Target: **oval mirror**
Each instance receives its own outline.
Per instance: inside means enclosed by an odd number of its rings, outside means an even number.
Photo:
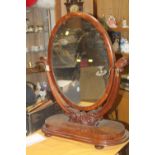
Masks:
[[[65,102],[73,107],[83,110],[91,110],[96,107],[103,103],[107,98],[110,91],[113,79],[113,75],[114,57],[108,35],[103,27],[95,18],[90,15],[82,13],[70,13],[61,18],[58,23],[54,28],[52,32],[51,37],[49,41],[49,53],[48,58],[51,69],[53,74],[52,80],[54,80],[53,84],[55,85],[55,91],[58,91],[61,95]]]

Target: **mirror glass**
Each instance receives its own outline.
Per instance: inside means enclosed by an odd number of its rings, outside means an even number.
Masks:
[[[103,96],[109,79],[109,61],[104,42],[100,34],[93,25],[89,22],[79,17],[76,16],[64,21],[58,29],[55,36],[52,49],[52,62],[55,79],[59,88],[62,93],[68,100],[77,105],[82,106],[90,106],[92,105]]]

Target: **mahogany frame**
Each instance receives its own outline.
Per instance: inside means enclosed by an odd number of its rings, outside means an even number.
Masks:
[[[113,84],[114,70],[115,56],[111,48],[111,44],[110,40],[106,31],[96,18],[85,13],[77,12],[79,13],[70,13],[64,16],[59,20],[51,33],[51,36],[49,40],[48,53],[48,63],[51,71],[49,76],[48,74],[48,78],[51,84],[50,85],[51,89],[54,90],[54,94],[53,94],[57,102],[62,105],[64,102],[74,108],[81,110],[89,111],[95,109],[103,103],[105,102],[108,97],[111,90],[112,84]],[[56,83],[56,81],[54,77],[54,73],[52,63],[52,58],[51,60],[52,55],[52,51],[54,38],[59,28],[63,23],[64,22],[73,17],[79,17],[91,23],[101,35],[102,38],[104,42],[103,42],[107,51],[108,59],[109,57],[110,67],[110,74],[108,83],[105,91],[101,98],[94,104],[90,106],[86,107],[81,107],[73,103],[64,96],[60,91]],[[59,93],[62,95],[57,95],[55,94]],[[64,100],[63,102],[61,101]]]

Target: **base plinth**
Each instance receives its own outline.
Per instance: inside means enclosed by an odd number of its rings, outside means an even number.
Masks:
[[[104,119],[100,121],[98,121],[97,126],[89,126],[87,125],[70,122],[69,121],[69,117],[63,114],[59,114],[52,116],[47,119],[46,120],[42,130],[45,134],[45,136],[52,136],[52,135],[70,139],[82,142],[89,143],[95,145],[95,148],[100,149],[101,149],[106,146],[110,146],[120,144],[128,140],[128,132],[125,128],[124,125],[118,122]]]

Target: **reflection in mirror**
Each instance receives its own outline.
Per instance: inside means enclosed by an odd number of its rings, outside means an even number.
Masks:
[[[80,106],[88,106],[92,105],[99,99],[103,96],[106,87],[108,82],[109,76],[109,62],[104,42],[99,33],[93,25],[87,21],[79,17],[73,17],[64,22],[59,28],[54,39],[52,55],[52,60],[54,71],[55,78],[59,88],[65,97],[72,102]]]

